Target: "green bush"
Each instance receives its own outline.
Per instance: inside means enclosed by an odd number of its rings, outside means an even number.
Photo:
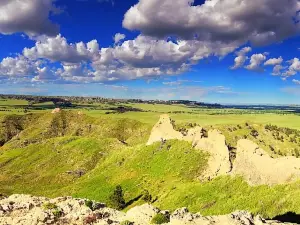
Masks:
[[[152,197],[149,192],[148,190],[144,190],[142,194],[143,196],[142,195],[142,200],[149,203],[152,201]]]
[[[85,205],[92,210],[93,210],[93,201],[89,200],[85,200]]]
[[[169,218],[165,215],[161,213],[160,213],[156,215],[152,218],[151,223],[154,224],[162,224],[170,222]]]
[[[52,210],[52,212],[54,216],[56,219],[62,216],[62,214],[63,214],[61,210],[57,208],[57,209]]]
[[[43,203],[43,208],[46,210],[56,210],[58,207],[54,204],[49,202],[44,204]]]
[[[120,210],[124,209],[126,204],[124,198],[124,196],[122,188],[120,185],[118,185],[112,194],[109,198],[109,206],[115,209]]]
[[[133,225],[133,223],[127,220],[126,221],[122,221],[120,225]]]
[[[61,209],[56,205],[52,203],[48,203],[50,202],[43,204],[44,211],[45,210],[50,210],[53,214],[56,219],[57,219],[62,216],[63,213]]]

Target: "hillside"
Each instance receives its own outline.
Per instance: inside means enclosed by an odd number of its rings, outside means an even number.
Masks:
[[[147,145],[153,124],[141,122],[133,119],[103,116],[91,117],[74,111],[63,111],[57,114],[45,113],[28,114],[23,116],[2,116],[1,134],[11,133],[10,137],[2,136],[3,145],[0,149],[0,193],[9,195],[16,193],[51,197],[68,196],[93,199],[103,202],[107,202],[109,196],[117,185],[121,185],[124,189],[127,209],[146,203],[139,197],[146,189],[152,196],[152,204],[158,207],[173,210],[182,207],[187,207],[193,212],[199,212],[203,215],[209,215],[228,214],[237,210],[247,210],[255,214],[259,213],[268,219],[291,211],[300,214],[300,195],[299,182],[294,182],[277,185],[249,185],[243,177],[226,174],[220,175],[210,181],[205,181],[201,179],[205,174],[209,165],[211,154],[204,149],[194,148],[189,140],[168,140]],[[286,134],[286,129],[251,123],[238,125],[222,125],[202,126],[205,131],[220,129],[225,136],[225,147],[230,147],[235,157],[238,140],[247,137],[269,153],[274,158],[280,158],[279,149],[284,155],[291,156],[296,154],[297,144],[289,139],[294,138],[299,141],[297,134]],[[189,123],[175,122],[174,127],[180,133],[185,133],[184,128],[192,127]],[[272,142],[273,132],[285,138]],[[268,148],[271,143],[275,143],[273,152]],[[290,147],[281,149],[281,145]],[[258,135],[252,131],[254,128]]]

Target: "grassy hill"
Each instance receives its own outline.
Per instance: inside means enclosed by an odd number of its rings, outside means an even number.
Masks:
[[[0,117],[0,139],[3,146],[0,149],[0,193],[8,194],[17,193],[26,193],[53,197],[65,195],[93,199],[106,202],[117,184],[124,188],[128,208],[144,202],[139,196],[147,189],[152,196],[153,203],[161,208],[174,209],[181,207],[188,207],[193,211],[200,211],[203,215],[216,214],[225,214],[237,210],[249,210],[255,213],[260,213],[267,217],[272,217],[290,211],[300,213],[300,183],[270,187],[266,186],[251,187],[239,177],[220,177],[210,182],[202,183],[198,179],[206,167],[209,154],[192,148],[190,143],[172,140],[165,143],[157,143],[150,146],[145,145],[150,133],[153,123],[146,123],[138,118],[126,118],[126,114],[106,115],[91,117],[72,110],[54,114],[46,112],[22,115],[4,115]],[[236,141],[246,136],[260,145],[275,157],[279,157],[279,153],[283,155],[295,155],[300,142],[297,130],[288,129],[262,124],[245,122],[238,124],[204,125],[205,129],[216,128],[221,129],[227,138],[228,145],[235,147]],[[177,123],[177,129],[186,128],[190,125],[184,119]]]

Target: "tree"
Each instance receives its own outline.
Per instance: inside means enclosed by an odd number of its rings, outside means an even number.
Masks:
[[[251,135],[256,138],[260,135],[259,134],[257,130],[253,129],[251,132]]]
[[[119,184],[115,189],[111,196],[109,198],[109,206],[118,210],[121,210],[125,208],[126,203],[125,203],[123,191],[121,186]]]
[[[143,195],[142,200],[149,203],[152,201],[152,197],[149,192],[148,190],[144,190],[142,194]]]

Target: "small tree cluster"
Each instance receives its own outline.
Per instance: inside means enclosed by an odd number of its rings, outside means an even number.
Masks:
[[[250,134],[252,134],[250,135],[256,138],[260,135],[259,134],[257,130],[253,129],[252,129]]]
[[[126,204],[125,199],[124,201],[124,196],[122,188],[119,184],[115,189],[111,196],[109,198],[109,206],[118,210],[121,210],[125,208]]]
[[[142,195],[142,200],[149,203],[152,201],[152,197],[149,192],[148,190],[144,190],[142,194],[143,196]]]

